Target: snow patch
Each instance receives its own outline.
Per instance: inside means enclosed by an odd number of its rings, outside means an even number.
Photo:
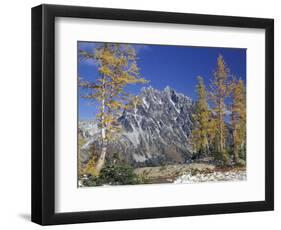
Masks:
[[[178,108],[177,109],[175,104],[171,99],[170,97],[169,100],[173,106],[174,108],[177,112],[178,113],[180,113],[180,110]]]
[[[145,162],[147,160],[145,156],[138,154],[133,154],[133,157],[136,162]]]
[[[138,132],[135,131],[131,132],[124,134],[124,136],[126,136],[134,146],[135,147],[137,148],[139,144],[139,136]]]
[[[147,107],[145,108],[149,108],[149,106],[148,102],[147,102],[145,97],[142,98],[143,104]]]

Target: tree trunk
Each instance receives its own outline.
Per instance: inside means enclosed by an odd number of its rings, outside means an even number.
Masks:
[[[99,174],[103,166],[104,166],[107,149],[106,131],[105,116],[105,93],[104,80],[104,76],[103,79],[103,87],[102,98],[101,115],[101,126],[102,124],[101,133],[102,149],[101,154],[99,157],[98,161],[96,165],[96,170],[97,174]]]
[[[233,160],[235,164],[238,164],[239,162],[239,146],[238,148],[237,143],[235,143],[233,147]]]
[[[223,131],[224,133],[223,126],[223,120],[220,120],[220,152],[223,153],[224,151],[224,142],[223,137],[224,139],[223,134],[224,136]],[[221,116],[222,118],[222,115]]]
[[[222,105],[221,101],[221,97],[219,100],[219,109],[218,113],[219,117],[218,119],[219,125],[218,130],[219,128],[219,136],[218,151],[220,153],[222,153],[223,148],[222,145],[222,120],[221,122],[222,118],[222,113],[221,109],[222,111],[221,106],[222,106],[221,103]]]
[[[239,157],[238,148],[237,144],[238,144],[236,140],[236,136],[237,134],[235,130],[236,128],[234,125],[233,138],[233,160],[236,165],[238,162]]]
[[[104,122],[105,117],[104,119],[105,103],[103,98],[102,103],[102,114],[101,118],[102,126],[101,132],[102,136],[102,149],[101,154],[99,158],[96,167],[96,171],[98,175],[100,172],[100,171],[104,165],[105,161],[106,154],[107,150],[106,135],[106,128]]]
[[[239,151],[237,137],[238,133],[237,132],[237,118],[234,113],[233,115],[232,113],[232,117],[233,133],[232,137],[233,139],[233,160],[235,164],[237,164],[239,159]]]
[[[238,158],[239,160],[238,148],[236,147],[234,147],[234,159],[233,159],[236,165],[238,162],[239,162]]]
[[[99,174],[104,165],[105,161],[106,153],[106,149],[107,149],[106,147],[102,147],[102,151],[97,163],[96,167],[96,171],[98,175]]]

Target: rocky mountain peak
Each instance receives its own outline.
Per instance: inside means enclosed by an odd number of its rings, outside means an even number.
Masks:
[[[148,165],[159,165],[164,162],[169,163],[182,163],[187,161],[191,156],[192,149],[188,142],[188,138],[191,132],[192,124],[191,115],[194,107],[191,98],[177,92],[168,85],[163,91],[150,87],[142,87],[139,97],[142,103],[134,109],[124,111],[118,119],[123,128],[123,132],[118,139],[110,144],[110,149],[123,155],[126,160],[133,165],[147,166]],[[98,133],[88,132],[88,147],[94,144],[98,149]],[[82,131],[87,130],[87,125],[84,124],[79,126]],[[93,124],[88,126],[93,128]],[[89,137],[89,133],[93,134]],[[94,130],[98,132],[99,129]]]

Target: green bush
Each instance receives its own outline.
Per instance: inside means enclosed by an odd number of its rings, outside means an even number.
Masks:
[[[217,161],[218,165],[223,166],[227,165],[228,164],[230,159],[229,154],[226,150],[225,152],[215,152],[214,156],[216,161]]]
[[[100,172],[99,179],[105,184],[116,185],[137,184],[139,183],[139,179],[135,173],[134,172],[132,167],[126,164],[107,164]]]
[[[84,187],[85,186],[98,186],[107,184],[110,185],[126,185],[137,184],[142,183],[145,179],[144,177],[140,177],[135,174],[133,168],[127,164],[118,162],[118,163],[114,162],[116,163],[107,163],[101,170],[99,174],[100,175],[95,175],[87,174],[81,177],[81,181]]]
[[[81,178],[81,183],[82,181],[83,186],[91,187],[92,186],[98,186],[103,185],[103,180],[102,182],[98,176],[94,176],[89,174],[90,175],[84,176],[86,177]]]
[[[246,161],[242,159],[239,158],[236,164],[236,166],[245,167],[246,165]]]
[[[245,146],[239,150],[239,158],[245,161],[246,161],[246,146]]]

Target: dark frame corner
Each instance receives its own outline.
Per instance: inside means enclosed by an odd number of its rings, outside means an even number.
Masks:
[[[261,211],[274,210],[274,19],[269,19],[238,17],[161,12],[101,8],[68,6],[52,5],[41,5],[32,8],[32,221],[42,225],[64,224],[77,223],[121,220],[186,216],[244,212]],[[266,148],[265,201],[216,204],[148,208],[99,211],[65,213],[55,213],[55,182],[54,166],[55,130],[54,105],[55,99],[54,82],[54,39],[55,33],[54,29],[55,17],[64,17],[121,20],[132,21],[201,25],[222,26],[265,29],[266,37],[265,74],[266,78]]]

